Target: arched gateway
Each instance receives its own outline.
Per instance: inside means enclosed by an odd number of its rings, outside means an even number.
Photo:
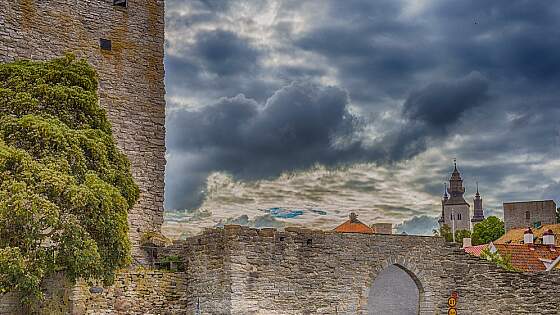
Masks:
[[[373,315],[377,315],[381,314],[388,315],[415,315],[419,314],[419,308],[424,292],[422,285],[417,277],[409,270],[398,264],[392,264],[381,271],[375,278],[369,290],[368,303],[368,314]]]

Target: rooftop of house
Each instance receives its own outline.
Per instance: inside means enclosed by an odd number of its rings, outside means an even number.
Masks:
[[[501,237],[497,240],[492,243],[496,244],[523,244],[525,228],[515,228],[508,231]],[[550,229],[556,235],[560,236],[560,224],[547,224],[542,226],[539,228],[531,228],[535,237],[534,244],[542,244],[542,238],[544,233]],[[555,245],[560,248],[560,237],[555,237]]]
[[[545,271],[553,261],[555,261],[560,255],[560,248],[558,249],[554,246],[538,244],[494,244],[495,248],[502,257],[510,260],[512,266],[518,270],[531,272],[540,271]]]
[[[353,213],[350,213],[349,218],[350,219],[340,225],[334,229],[335,232],[342,233],[355,233],[370,234],[374,234],[374,229],[368,226],[357,219],[357,214]]]
[[[480,258],[482,251],[488,247],[488,244],[483,244],[481,245],[473,246],[469,246],[464,248],[465,252],[469,254]]]

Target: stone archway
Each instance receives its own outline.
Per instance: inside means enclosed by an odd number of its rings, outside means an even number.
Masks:
[[[375,315],[381,314],[386,315],[418,315],[420,312],[420,306],[424,296],[424,289],[421,282],[415,274],[407,268],[398,263],[394,263],[381,270],[373,280],[368,295],[368,315]]]

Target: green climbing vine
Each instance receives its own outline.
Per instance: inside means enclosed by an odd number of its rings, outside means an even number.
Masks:
[[[23,302],[28,303],[41,298],[41,284],[44,279],[61,270],[72,281],[81,278],[88,280],[103,280],[107,285],[113,281],[116,270],[130,264],[130,245],[127,234],[128,230],[127,213],[139,198],[139,190],[131,175],[129,160],[117,149],[105,111],[98,105],[98,78],[94,69],[85,60],[77,60],[72,54],[65,57],[44,62],[22,61],[0,64],[0,293],[15,291],[20,293]]]

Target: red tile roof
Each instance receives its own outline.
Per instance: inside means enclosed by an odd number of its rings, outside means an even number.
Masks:
[[[501,257],[510,257],[511,265],[515,268],[522,271],[528,271],[532,272],[537,271],[542,271],[546,270],[546,266],[541,259],[549,260],[553,260],[560,256],[560,248],[551,247],[547,245],[535,244],[494,244],[494,245]]]
[[[482,245],[473,246],[465,247],[464,250],[465,252],[471,255],[478,257],[481,255],[482,251],[488,247],[488,244],[484,244]]]
[[[350,219],[340,225],[334,229],[335,232],[342,233],[354,233],[373,234],[374,230],[370,227],[363,223],[357,219],[357,215],[353,213],[350,214]]]

